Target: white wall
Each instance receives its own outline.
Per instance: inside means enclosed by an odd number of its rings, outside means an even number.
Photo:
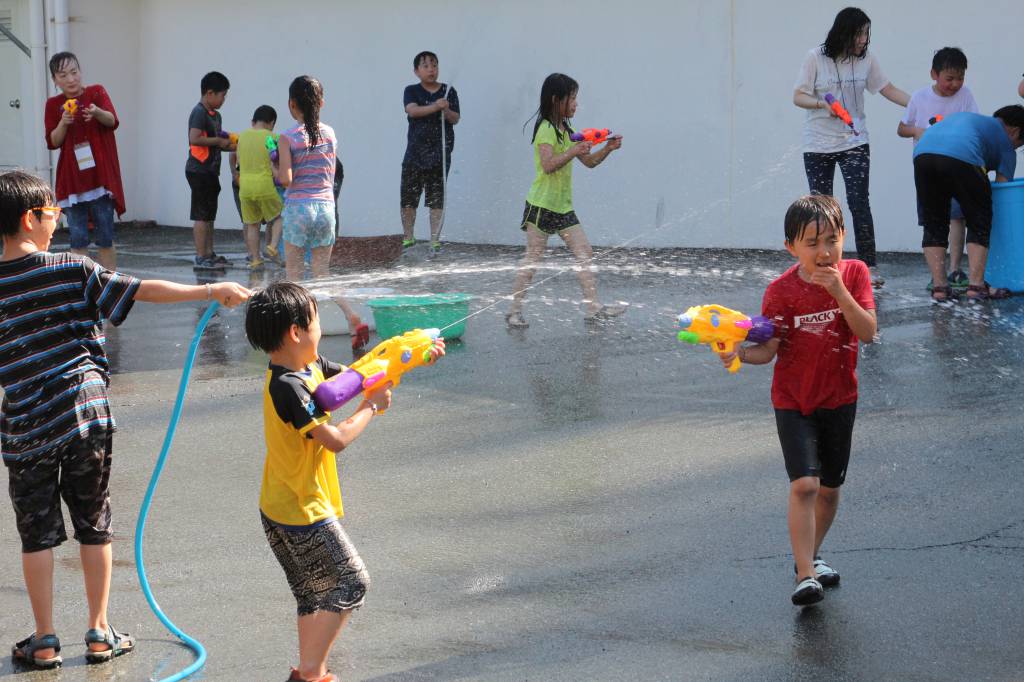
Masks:
[[[71,49],[80,52],[88,77],[108,87],[124,121],[119,136],[130,215],[174,225],[188,225],[189,196],[183,173],[188,112],[198,99],[200,77],[211,68],[225,72],[233,84],[222,113],[226,129],[242,129],[258,104],[270,104],[287,120],[287,85],[294,76],[307,72],[324,82],[327,102],[322,117],[338,131],[346,176],[341,203],[343,234],[398,233],[398,182],[406,128],[400,94],[413,81],[411,58],[422,48],[439,52],[442,78],[458,88],[464,112],[458,133],[445,238],[467,242],[522,243],[517,225],[533,171],[529,136],[521,127],[536,108],[541,81],[550,71],[565,71],[581,83],[576,125],[614,128],[625,136],[623,149],[597,170],[575,167],[575,204],[593,242],[606,245],[701,246],[778,247],[785,206],[806,189],[799,144],[803,112],[791,104],[792,85],[805,52],[822,41],[840,5],[803,0],[768,3],[755,0],[599,2],[526,0],[511,2],[385,0],[374,2],[307,0],[282,14],[279,3],[253,0],[247,4],[148,0],[104,3],[72,0]],[[962,1],[860,4],[873,20],[872,46],[891,81],[908,92],[928,84],[932,51],[947,44],[963,47],[970,61],[967,80],[984,112],[1015,101],[1021,66],[1006,58],[1024,21],[1024,6],[1005,0],[989,0],[984,13],[964,11]],[[901,109],[878,96],[868,97],[867,119],[872,138],[872,204],[880,250],[918,250],[921,237],[915,220],[910,142],[894,135]],[[238,227],[225,168],[218,226]],[[656,224],[659,203],[664,206],[660,229]]]

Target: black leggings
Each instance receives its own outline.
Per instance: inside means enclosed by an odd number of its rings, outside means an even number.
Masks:
[[[805,152],[803,156],[809,187],[812,194],[832,195],[835,166],[838,162],[846,188],[847,201],[852,217],[858,258],[871,267],[876,265],[876,256],[874,230],[869,201],[870,152],[868,143],[845,151],[830,153]]]

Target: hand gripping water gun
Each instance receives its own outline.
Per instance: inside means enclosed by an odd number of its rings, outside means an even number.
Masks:
[[[937,123],[942,121],[944,117],[940,114],[941,115],[936,115],[932,117],[928,120],[930,125],[934,125]]]
[[[737,311],[717,305],[710,304],[691,307],[678,318],[680,330],[676,338],[691,344],[710,344],[712,351],[719,354],[733,352],[738,344],[746,340],[756,343],[765,343],[774,336],[774,323],[765,316],[748,317]],[[731,374],[737,372],[742,364],[737,356],[728,369]]]
[[[570,139],[575,142],[586,141],[590,142],[595,145],[603,143],[609,139],[611,130],[607,129],[587,128],[570,134]]]
[[[70,115],[74,116],[76,112],[78,107],[77,103],[77,99],[67,99],[63,105],[62,104],[64,111]]]
[[[825,101],[836,115],[839,118],[853,131],[854,135],[859,135],[859,133],[854,126],[852,118],[848,111],[843,106],[831,93],[826,93],[824,96]]]
[[[223,130],[218,133],[218,136],[222,138],[229,139],[230,143],[236,147],[237,147],[239,136],[237,133],[230,133]]]
[[[404,373],[416,367],[433,363],[430,351],[441,334],[438,328],[424,330],[416,329],[391,338],[379,344],[372,350],[357,360],[348,368],[329,380],[319,384],[312,395],[318,407],[326,412],[337,409],[361,392],[371,390],[390,381],[393,386],[398,385]]]
[[[279,135],[273,135],[273,134],[267,137],[265,145],[267,150],[268,150],[271,162],[277,162],[279,155],[278,149],[279,139]]]

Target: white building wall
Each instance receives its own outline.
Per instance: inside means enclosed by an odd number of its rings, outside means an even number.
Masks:
[[[754,0],[597,2],[524,0],[516,2],[382,0],[377,2],[310,0],[291,6],[257,0],[242,4],[187,0],[72,0],[71,49],[80,53],[88,78],[107,85],[123,119],[119,139],[131,217],[188,226],[189,195],[183,172],[188,113],[199,97],[199,78],[210,69],[222,70],[233,83],[222,113],[229,131],[247,127],[254,107],[267,102],[279,111],[278,131],[289,124],[286,87],[293,77],[306,72],[322,80],[327,94],[322,119],[337,129],[346,176],[341,202],[343,234],[361,235],[398,233],[398,183],[406,129],[400,94],[413,79],[411,59],[422,48],[439,52],[442,80],[453,82],[462,101],[445,237],[459,242],[522,243],[517,226],[533,171],[529,134],[521,128],[535,110],[543,77],[555,70],[570,74],[581,83],[577,126],[611,127],[625,136],[623,149],[595,171],[575,166],[575,204],[594,243],[608,245],[778,247],[785,206],[807,189],[799,145],[803,112],[790,104],[794,79],[806,50],[822,41],[840,5],[805,0],[770,3]],[[891,81],[908,92],[928,84],[931,53],[944,45],[962,46],[970,60],[967,81],[984,112],[1015,101],[1021,66],[1011,58],[1024,17],[1024,6],[1007,0],[988,0],[982,12],[966,11],[961,1],[860,4],[873,20],[872,46]],[[872,137],[872,203],[879,249],[917,251],[921,239],[915,216],[910,142],[894,135],[902,110],[879,96],[868,96],[867,121]],[[238,227],[225,161],[218,227]],[[426,235],[425,214],[417,230]]]

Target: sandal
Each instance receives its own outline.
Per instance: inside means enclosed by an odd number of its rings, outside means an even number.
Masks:
[[[86,648],[85,658],[88,663],[100,663],[108,661],[116,657],[132,652],[135,647],[135,640],[127,633],[120,633],[112,626],[108,626],[106,632],[95,628],[88,630],[85,636]],[[89,647],[90,644],[106,644],[109,648],[102,650],[94,650]]]
[[[957,299],[957,295],[954,291],[952,287],[947,285],[948,286],[933,286],[931,292],[931,298],[933,303],[942,303],[951,302]]]
[[[29,637],[17,643],[12,648],[12,658],[16,663],[42,669],[53,669],[61,666],[63,661],[60,655],[61,647],[59,640],[54,633],[38,637],[34,633]],[[36,652],[41,649],[50,649],[54,649],[55,655],[49,658],[36,657]]]
[[[981,285],[968,285],[967,290],[967,296],[969,301],[974,302],[982,302],[990,300],[997,300],[1009,298],[1012,294],[1011,290],[1004,288],[994,288],[985,280]]]
[[[291,674],[286,682],[338,682],[338,678],[332,673],[329,670],[326,675],[316,680],[307,680],[301,676],[298,670],[294,668],[291,668]]]
[[[356,327],[354,332],[351,337],[351,342],[352,350],[356,351],[364,348],[369,341],[369,329],[367,324],[361,323]]]
[[[626,312],[626,307],[622,305],[602,305],[598,309],[587,312],[584,316],[584,320],[589,322],[593,321],[609,319],[620,316]]]
[[[509,313],[505,315],[505,320],[509,328],[514,329],[524,329],[529,327],[529,323],[525,319],[519,311],[514,313]]]

